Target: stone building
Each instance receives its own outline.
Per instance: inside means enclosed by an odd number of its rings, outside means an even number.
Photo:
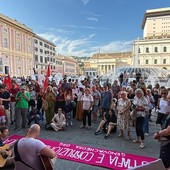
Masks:
[[[3,73],[8,74],[12,76],[27,76],[32,74],[33,72],[34,63],[33,56],[33,38],[34,34],[32,30],[32,29],[14,19],[12,19],[2,14],[0,14],[0,72]]]
[[[170,70],[170,8],[159,8],[161,9],[157,9],[147,10],[144,16],[142,24],[143,33],[143,37],[144,38],[135,40],[133,44],[133,56],[134,60],[133,61],[133,65],[138,66],[138,65],[148,67],[155,67],[164,68]]]

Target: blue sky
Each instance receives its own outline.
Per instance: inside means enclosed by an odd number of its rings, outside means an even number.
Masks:
[[[103,53],[128,51],[132,51],[132,43],[138,37],[142,38],[143,34],[141,27],[142,22],[145,11],[149,9],[168,7],[170,6],[170,0],[0,0],[0,13],[1,13],[11,18],[15,19],[29,27],[37,34],[55,43],[57,47],[56,49],[57,53],[72,56],[91,56],[95,53],[99,52]]]

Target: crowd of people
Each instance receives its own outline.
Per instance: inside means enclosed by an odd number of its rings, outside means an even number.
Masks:
[[[99,78],[92,82],[89,78],[85,78],[79,85],[78,80],[68,82],[65,76],[57,85],[55,81],[49,82],[49,86],[45,89],[37,83],[39,82],[33,79],[26,83],[25,82],[20,86],[17,85],[15,81],[12,81],[12,87],[8,90],[3,83],[0,86],[0,125],[16,124],[14,130],[16,131],[22,128],[29,126],[33,123],[38,124],[43,120],[47,130],[49,127],[57,131],[64,131],[69,126],[73,126],[73,119],[75,119],[82,122],[81,128],[91,129],[93,122],[99,123],[98,127],[95,132],[95,135],[99,135],[102,130],[106,132],[105,139],[110,137],[111,132],[119,131],[119,137],[123,138],[124,137],[129,140],[132,140],[131,132],[131,128],[135,127],[136,133],[136,139],[132,143],[139,143],[139,148],[145,148],[145,136],[149,136],[149,122],[152,122],[152,112],[157,111],[158,115],[155,123],[160,125],[160,131],[153,136],[160,141],[164,141],[161,147],[160,155],[166,168],[170,167],[170,122],[170,90],[157,84],[153,87],[150,84],[147,88],[142,77],[127,83],[124,83],[123,79],[115,80],[112,85],[107,78],[106,82],[101,87]]]

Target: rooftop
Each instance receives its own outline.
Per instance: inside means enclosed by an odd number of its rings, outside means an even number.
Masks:
[[[152,9],[146,10],[146,14],[145,12],[142,24],[142,28],[143,30],[146,22],[146,19],[150,17],[154,17],[165,16],[170,15],[170,7],[166,7],[168,8],[164,8]]]

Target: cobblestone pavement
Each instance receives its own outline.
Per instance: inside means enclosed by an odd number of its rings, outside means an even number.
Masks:
[[[65,131],[53,132],[55,131],[46,131],[44,128],[44,122],[41,123],[42,130],[41,133],[40,138],[48,139],[56,141],[74,144],[84,145],[94,147],[112,150],[128,153],[145,156],[151,157],[158,158],[159,154],[159,143],[155,140],[153,138],[153,134],[160,129],[160,126],[155,124],[156,114],[157,113],[151,113],[154,115],[150,118],[152,118],[153,122],[149,122],[150,127],[150,131],[149,136],[146,136],[145,142],[145,146],[147,146],[143,149],[140,149],[138,145],[132,143],[132,141],[133,140],[129,141],[124,138],[120,138],[118,137],[119,133],[119,128],[116,133],[111,134],[110,138],[106,139],[104,139],[104,134],[97,135],[93,135],[99,123],[92,123],[92,127],[90,130],[84,129],[80,129],[82,122],[75,120],[73,122],[73,126],[71,126],[67,127]],[[80,163],[59,159],[58,158],[57,163],[55,169],[58,170],[105,170],[105,168],[97,167]],[[14,126],[15,125],[11,126],[10,127],[11,131],[10,129],[11,134],[25,135],[26,133],[26,129],[23,129],[17,132],[13,132]],[[132,132],[132,140],[133,138],[134,140],[136,136],[135,134],[135,130],[132,126],[131,130]]]

